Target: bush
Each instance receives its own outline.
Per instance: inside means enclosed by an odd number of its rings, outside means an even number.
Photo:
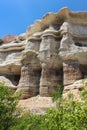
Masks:
[[[10,126],[14,124],[14,120],[17,113],[17,108],[16,107],[18,103],[18,99],[19,95],[18,94],[14,94],[8,87],[3,84],[5,83],[0,83],[0,130],[8,130]]]
[[[87,100],[86,95],[87,97],[87,92],[85,88],[81,93],[82,97],[82,101],[80,102],[73,100],[73,94],[70,93],[67,97],[66,99],[63,99],[61,94],[61,87],[58,87],[57,92],[52,95],[54,95],[53,100],[56,101],[57,99],[57,106],[56,108],[48,109],[45,115],[36,115],[28,113],[25,114],[18,118],[17,117],[17,121],[16,126],[13,126],[11,130],[87,130]]]
[[[54,94],[53,100],[56,101],[57,105],[57,107],[55,108],[48,109],[46,113],[43,115],[37,115],[29,113],[22,114],[21,116],[15,116],[17,112],[16,107],[16,106],[18,102],[18,97],[14,95],[13,94],[7,87],[2,84],[0,84],[0,121],[0,130],[87,130],[87,93],[86,84],[85,87],[81,93],[81,96],[82,100],[80,101],[75,101],[73,98],[73,94],[70,93],[67,97],[66,99],[63,99],[61,94],[61,87],[57,89],[58,91]]]

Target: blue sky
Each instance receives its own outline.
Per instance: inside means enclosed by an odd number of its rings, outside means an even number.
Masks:
[[[87,11],[87,0],[0,0],[0,38],[4,36],[5,35],[9,34],[13,34],[18,35],[25,32],[28,26],[34,23],[35,20],[40,19],[44,16],[43,15],[49,12],[59,12],[57,11],[64,7],[68,7],[70,10],[75,11]]]

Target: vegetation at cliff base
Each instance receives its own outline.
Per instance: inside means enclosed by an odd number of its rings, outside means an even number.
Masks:
[[[13,93],[12,94],[8,88],[7,88],[2,84],[0,84],[0,130],[87,130],[87,89],[85,84],[83,91],[82,89],[81,94],[81,100],[79,101],[74,100],[74,98],[73,94],[70,93],[67,97],[66,99],[62,98],[61,94],[61,90],[59,87],[58,90],[54,95],[53,100],[56,101],[56,108],[52,108],[47,110],[47,112],[43,115],[38,115],[32,114],[28,112],[26,112],[23,114],[19,116],[15,115],[16,112],[17,114],[17,110],[16,106],[18,101],[17,99],[17,95],[16,98]],[[7,129],[6,127],[7,125]]]
[[[13,126],[15,123],[16,115],[18,111],[17,107],[16,107],[18,103],[19,94],[14,94],[4,83],[0,83],[0,130],[9,130],[10,126]]]

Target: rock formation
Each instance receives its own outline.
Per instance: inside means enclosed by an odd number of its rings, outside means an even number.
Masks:
[[[10,43],[8,42],[16,41],[17,37],[18,36],[12,35],[7,35],[3,37],[2,40],[3,43]]]
[[[87,12],[71,12],[68,8],[64,8],[57,13],[56,14],[52,13],[49,13],[43,17],[41,21],[37,21],[31,26],[27,29],[26,33],[16,37],[16,40],[11,41],[7,44],[3,42],[0,46],[0,73],[1,77],[5,77],[3,79],[7,79],[16,87],[16,91],[21,91],[23,92],[21,98],[23,99],[31,97],[38,95],[45,97],[48,96],[46,97],[52,96],[52,92],[56,91],[58,84],[59,86],[60,84],[63,89],[63,93],[67,93],[68,91],[73,90],[79,91],[79,88],[77,84],[75,88],[74,86],[76,81],[83,79],[87,74]]]

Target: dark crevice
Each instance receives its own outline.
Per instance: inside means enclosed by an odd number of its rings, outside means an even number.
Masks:
[[[79,42],[76,42],[75,45],[81,47],[87,47],[87,45]]]
[[[41,70],[37,70],[35,74],[36,77],[38,77],[37,80],[38,86],[38,90],[37,95],[39,95],[40,83],[41,74]]]
[[[82,79],[86,78],[87,76],[87,66],[85,65],[80,65],[80,70],[82,74]]]
[[[17,86],[19,82],[20,78],[20,75],[5,75],[7,74],[1,75],[0,73],[0,76],[4,76],[5,77],[12,82],[13,85]]]

